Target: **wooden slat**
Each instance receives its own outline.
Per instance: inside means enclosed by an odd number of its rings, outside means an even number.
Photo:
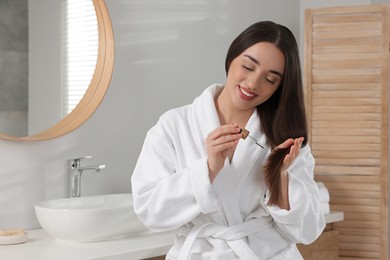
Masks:
[[[341,128],[337,127],[339,128],[334,128],[330,129],[326,128],[326,129],[319,128],[315,129],[312,129],[313,133],[313,135],[318,136],[365,136],[363,135],[370,136],[377,136],[381,133],[380,129],[356,128]]]
[[[314,171],[317,174],[331,173],[341,175],[345,174],[348,175],[380,175],[380,168],[378,167],[374,167],[354,166],[341,166],[327,165],[325,166],[321,165],[317,165]],[[348,185],[352,185],[354,184],[348,183],[345,184]],[[368,184],[364,184],[365,187]]]
[[[313,152],[315,158],[319,157],[330,158],[358,158],[356,159],[363,158],[380,158],[380,151],[364,151],[364,153],[360,152],[362,151],[354,150],[346,152],[342,150],[341,151],[333,150],[325,150],[327,149],[322,150],[314,149]]]
[[[341,257],[345,255],[345,256],[354,257],[351,259],[355,259],[356,260],[358,258],[359,260],[366,259],[370,259],[381,260],[381,253],[379,252],[358,251],[350,250],[345,250],[341,247],[340,246],[339,253],[339,254]],[[339,258],[342,259],[344,258]]]
[[[313,31],[313,35],[317,40],[326,39],[326,40],[333,39],[353,38],[374,37],[380,37],[382,32],[381,28],[377,28],[373,27],[373,29],[369,29],[358,31],[360,30],[355,30],[343,31],[341,30],[343,29],[338,27],[345,27],[338,25],[340,26],[334,28],[338,28],[338,29],[331,30],[333,29],[327,30],[318,30],[316,27]]]
[[[373,135],[366,135],[362,136],[354,135],[353,136],[349,135],[338,136],[338,135],[333,136],[319,135],[315,135],[317,136],[313,136],[312,142],[315,143],[336,143],[343,144],[348,143],[346,144],[352,143],[356,143],[358,142],[363,144],[367,143],[372,144],[379,144],[381,139],[377,136]],[[314,115],[313,118],[317,118]]]
[[[347,257],[339,256],[338,260],[356,260],[356,257]],[[378,260],[378,258],[369,258],[365,257],[364,260]],[[361,258],[360,260],[362,260]]]
[[[375,90],[371,90],[359,91],[355,89],[355,90],[346,91],[340,90],[326,90],[322,91],[318,90],[314,92],[313,93],[312,97],[316,99],[328,99],[349,98],[381,98],[381,94],[377,89]]]
[[[349,31],[360,31],[377,30],[381,30],[382,28],[382,21],[377,19],[381,16],[372,17],[373,21],[345,21],[336,23],[332,22],[318,22],[318,21],[315,16],[313,27],[313,33],[318,32],[338,31],[341,35],[342,34]],[[336,18],[333,15],[332,19]]]
[[[380,184],[380,178],[376,176],[356,176],[353,178],[349,177],[351,176],[335,175],[330,176],[326,175],[322,175],[318,174],[317,176],[316,174],[316,179],[320,181],[325,181],[328,183],[351,182],[349,183],[369,183]]]
[[[349,68],[364,68],[371,67],[373,68],[381,66],[379,65],[377,60],[372,60],[368,59],[364,60],[349,60],[345,59],[343,60],[338,60],[336,63],[335,60],[313,60],[313,67],[316,69],[344,69],[342,70]]]
[[[377,83],[355,83],[351,84],[347,83],[339,84],[328,84],[325,83],[321,84],[312,84],[311,87],[314,91],[311,96],[316,95],[316,91],[368,91],[373,91],[377,92],[381,90],[381,85]]]
[[[361,243],[349,243],[341,241],[340,243],[339,241],[339,246],[344,249],[347,250],[349,249],[350,250],[365,251],[370,252],[380,252],[380,245],[376,244]]]
[[[336,76],[328,75],[318,75],[314,76],[313,74],[312,78],[314,83],[335,83],[339,84],[348,83],[379,83],[380,81],[377,75],[368,75],[370,76],[364,75],[356,75],[352,77],[351,75],[340,75]]]
[[[338,69],[314,69],[313,67],[312,72],[313,76],[337,76],[342,75],[340,76],[346,75],[350,76],[371,75],[377,76],[381,75],[381,69],[379,68],[371,68],[367,67],[369,68],[352,68],[340,70]]]
[[[373,221],[377,221],[379,222],[381,215],[377,213],[371,212],[367,212],[363,214],[355,212],[346,212],[344,215],[346,220],[358,220]],[[381,197],[380,196],[380,192],[371,192],[374,196],[371,197],[374,199],[375,199],[375,193],[377,198]],[[366,191],[362,191],[360,197],[360,198],[364,197],[365,198],[370,196],[365,196],[363,195],[370,193]],[[353,197],[352,196],[354,195],[350,192],[347,196]]]
[[[380,190],[380,186],[379,184],[371,183],[355,182],[357,183],[349,182],[326,182],[326,187],[330,190],[334,189],[341,190],[341,189],[347,191],[347,190],[360,191],[378,191]],[[358,178],[361,176],[355,176],[352,178]],[[331,166],[326,166],[329,167],[333,167]]]
[[[381,223],[381,218],[379,214],[378,214],[367,212],[363,214],[359,212],[360,213],[352,212],[346,212],[345,215],[345,219],[347,220],[366,221],[368,222],[375,221],[379,223]],[[342,226],[342,222],[340,222],[340,226]],[[378,198],[380,197],[379,195]]]
[[[334,99],[329,98],[325,99],[321,99],[314,97],[313,98],[313,105],[316,106],[329,106],[333,105],[338,106],[347,106],[351,105],[352,106],[356,106],[356,104],[360,104],[363,106],[370,106],[377,105],[381,103],[381,99],[379,98],[373,98],[369,97],[363,98],[332,98]]]
[[[345,220],[341,223],[334,223],[336,224],[335,227],[355,228],[370,229],[374,229],[379,230],[381,227],[381,225],[379,221],[371,221],[373,222],[367,221],[349,221]]]
[[[341,197],[336,197],[332,196],[332,205],[354,205],[373,206],[380,206],[380,201],[376,199],[368,198],[359,198]]]
[[[352,212],[345,212],[345,215],[348,215],[348,217],[345,217],[344,221],[336,223],[334,223],[334,228],[344,228],[342,227],[351,228],[363,228],[378,229],[378,231],[381,227],[380,215],[379,213],[375,213],[359,212],[360,213]],[[332,202],[334,200],[333,196],[332,198]],[[333,207],[332,205],[332,210],[334,210]]]
[[[344,113],[350,113],[348,114],[355,113],[381,113],[381,108],[378,104],[374,105],[360,105],[362,106],[350,105],[346,106],[340,105],[333,105],[331,106],[327,104],[328,105],[320,105],[316,104],[312,106],[312,114],[329,113],[338,113],[341,111]]]
[[[378,236],[379,238],[379,233],[377,229],[369,229],[353,228],[349,228],[341,227],[336,229],[338,230],[340,235],[345,235],[345,234],[357,236],[363,237],[361,238],[364,239],[364,237],[369,236],[367,237]]]
[[[370,158],[369,159],[365,158],[337,158],[331,157],[333,158],[316,157],[315,159],[316,165],[327,165],[331,164],[336,165],[344,165],[353,166],[351,165],[358,166],[376,166],[380,164],[380,159]]]
[[[359,213],[351,212],[347,212],[344,214],[346,222],[347,221],[349,220],[354,221],[358,221],[375,222],[380,223],[380,219],[381,220],[380,214],[370,213]],[[377,234],[378,236],[380,235],[378,234]],[[342,223],[341,221],[340,223]]]
[[[332,210],[340,211],[345,212],[364,213],[375,213],[379,214],[381,209],[379,208],[381,207],[370,206],[352,205],[333,205],[332,203]]]
[[[347,257],[339,256],[338,260],[356,260],[356,257]],[[364,260],[378,260],[378,258],[369,258],[365,257]],[[360,260],[362,260],[361,258]]]
[[[361,242],[361,237],[357,236],[345,235],[339,234],[339,239],[346,242],[353,242],[357,243]],[[370,244],[380,244],[380,238],[376,236],[372,236],[372,237],[369,236],[365,236],[365,241]]]
[[[380,43],[376,43],[374,44],[370,44],[358,46],[347,46],[327,45],[319,45],[313,46],[312,51],[313,54],[324,54],[326,53],[331,54],[340,53],[338,54],[353,53],[361,52],[364,53],[382,53],[383,51],[382,45]]]
[[[338,52],[332,53],[328,52],[320,53],[315,48],[312,58],[313,61],[312,66],[313,69],[343,69],[343,72],[349,69],[354,68],[377,68],[381,67],[381,61],[380,57],[383,55],[382,50],[378,48],[375,50],[371,49],[367,50],[367,47],[361,48],[356,48],[355,52],[351,52],[351,49],[347,52]],[[349,36],[343,35],[344,38]],[[364,33],[368,36],[368,33]],[[330,38],[327,35],[326,38]]]
[[[356,47],[368,45],[381,45],[382,41],[381,37],[352,37],[350,38],[341,38],[319,39],[313,39],[313,48],[326,47],[331,47],[340,46],[345,47],[349,46]]]
[[[351,143],[347,145],[338,143],[319,143],[312,142],[311,147],[312,145],[313,151],[332,150],[346,152],[355,151],[359,151],[363,154],[362,155],[366,156],[370,153],[365,154],[366,151],[380,151],[381,148],[379,144],[369,144],[355,143]]]
[[[365,22],[363,23],[372,22],[379,22],[383,19],[382,18],[381,14],[364,14],[366,13],[359,14],[355,14],[347,15],[344,13],[340,15],[317,15],[313,16],[313,21],[314,25],[322,24],[326,24],[330,25],[335,24],[339,25],[340,24],[356,22],[355,23]]]
[[[362,176],[358,175],[352,177],[347,175],[338,175],[328,176],[319,174],[318,176],[323,176],[326,181],[326,185],[328,189],[336,189],[349,190],[362,191],[366,190],[371,191],[380,191],[380,179],[378,176],[366,175]],[[330,166],[328,165],[324,167],[337,167],[335,166]],[[332,181],[336,179],[338,181]],[[322,177],[318,177],[319,179]]]
[[[381,194],[380,193],[379,191],[359,190],[360,191],[348,190],[333,189],[329,191],[333,194],[330,194],[331,198],[336,197],[344,196],[349,197],[353,197],[360,198],[364,197],[365,198],[380,199]],[[333,206],[332,202],[331,204],[331,208]],[[328,183],[325,183],[325,185],[328,185]]]
[[[355,113],[344,113],[334,114],[328,113],[330,114],[324,113],[319,113],[317,114],[313,114],[312,120],[315,121],[339,120],[348,121],[354,121],[358,120],[367,121],[380,121],[381,119],[381,115],[377,113],[359,113],[361,114]]]
[[[339,121],[329,120],[327,121],[313,121],[312,123],[312,127],[315,128],[351,128],[370,129],[374,128],[379,129],[381,128],[381,123],[376,121],[352,121],[352,120],[347,122],[345,121]]]

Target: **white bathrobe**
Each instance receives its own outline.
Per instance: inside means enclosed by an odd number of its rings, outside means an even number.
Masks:
[[[170,110],[161,116],[157,124],[148,131],[144,144],[132,177],[132,188],[135,212],[147,227],[156,232],[177,229],[176,241],[167,255],[167,259],[279,259],[293,260],[302,258],[294,243],[311,243],[320,235],[325,225],[324,217],[320,205],[318,188],[313,178],[314,159],[308,145],[301,149],[300,155],[288,169],[290,210],[285,210],[275,206],[267,206],[268,196],[264,179],[262,166],[271,150],[259,148],[250,138],[240,139],[231,162],[228,158],[212,185],[209,180],[205,139],[209,133],[219,127],[220,123],[213,99],[222,89],[223,85],[212,85],[189,105]],[[251,135],[264,144],[266,136],[261,132],[259,119],[255,109],[245,128],[249,130]]]

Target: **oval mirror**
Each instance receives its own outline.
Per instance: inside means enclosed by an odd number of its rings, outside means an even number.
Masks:
[[[0,82],[0,114],[0,139],[23,141],[45,140],[61,136],[75,129],[85,122],[94,112],[101,102],[107,90],[112,74],[114,58],[114,43],[112,27],[107,7],[104,0],[70,0],[48,1],[40,0],[24,1],[6,1],[13,10],[6,12],[17,14],[17,18],[11,18],[13,27],[19,27],[7,33],[13,38],[27,38],[26,43],[11,43],[13,51],[2,51],[8,47],[0,40],[0,70],[6,76]],[[36,15],[39,10],[49,10],[44,14]],[[0,23],[0,34],[6,26]],[[30,25],[35,16],[35,25]],[[83,22],[89,31],[84,31]],[[74,41],[70,36],[73,29]],[[27,65],[21,65],[22,61],[26,61]],[[4,11],[4,6],[0,5],[0,9]],[[88,12],[93,15],[85,17]],[[11,62],[7,62],[6,58],[10,58]]]

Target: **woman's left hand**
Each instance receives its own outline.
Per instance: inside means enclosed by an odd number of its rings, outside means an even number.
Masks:
[[[298,137],[300,138],[293,139],[291,138],[287,140],[278,146],[276,149],[281,148],[279,149],[284,149],[290,147],[290,151],[289,152],[285,157],[283,161],[283,165],[282,172],[288,171],[287,170],[289,166],[291,166],[294,161],[298,156],[299,155],[302,144],[303,140],[304,142],[304,137]]]
[[[287,140],[275,148],[278,149],[289,149],[289,151],[283,160],[283,163],[280,174],[281,174],[280,178],[281,192],[280,198],[281,198],[277,203],[277,205],[281,208],[286,210],[290,210],[290,206],[288,194],[288,175],[287,170],[298,156],[299,155],[302,144],[304,137],[300,137],[300,138],[293,139],[291,138]]]

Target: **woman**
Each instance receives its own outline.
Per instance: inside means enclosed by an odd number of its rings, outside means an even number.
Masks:
[[[171,110],[161,116],[157,124],[148,131],[143,147],[132,177],[132,184],[135,212],[148,228],[154,231],[177,230],[176,240],[166,259],[303,259],[294,243],[311,243],[319,236],[325,226],[324,217],[320,207],[318,189],[313,179],[314,158],[307,143],[307,132],[298,49],[294,36],[287,27],[268,21],[253,24],[240,34],[230,46],[226,60],[226,85],[213,85],[206,89],[192,104]],[[250,137],[243,139],[242,129],[250,130]],[[265,148],[257,146],[255,140]]]

